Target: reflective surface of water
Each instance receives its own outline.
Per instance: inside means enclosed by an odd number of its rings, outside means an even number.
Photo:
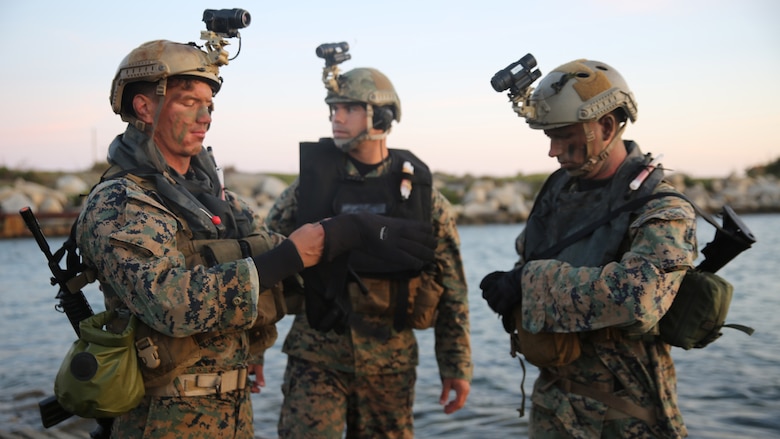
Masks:
[[[780,310],[780,271],[775,254],[780,248],[780,214],[743,216],[744,220],[759,242],[718,272],[734,284],[736,290],[727,321],[752,326],[757,331],[752,337],[727,329],[723,337],[705,349],[686,351],[674,348],[673,353],[677,366],[679,399],[691,438],[771,437],[780,435],[780,341],[780,320],[775,316]],[[521,370],[518,360],[510,357],[508,340],[497,318],[482,300],[478,284],[484,275],[494,270],[511,268],[515,259],[514,239],[524,225],[464,226],[460,228],[464,261],[470,291],[473,351],[475,375],[467,407],[451,416],[445,415],[438,403],[440,382],[433,352],[432,332],[418,332],[421,357],[415,403],[415,422],[417,438],[525,437],[528,415],[519,419]],[[0,241],[0,424],[18,423],[38,427],[40,422],[33,407],[26,413],[14,412],[15,399],[50,395],[56,370],[75,335],[66,317],[54,310],[56,289],[48,284],[49,273],[44,257],[32,239]],[[253,397],[256,433],[263,437],[275,437],[276,420],[281,402],[281,379],[287,357],[278,350],[292,319],[285,319],[279,324],[280,340],[268,353],[265,367],[267,386],[261,394]],[[84,291],[96,312],[102,308],[102,297],[92,285]],[[700,250],[714,235],[714,229],[702,221],[699,227]],[[529,364],[525,384],[526,393],[530,394],[537,370]],[[52,239],[51,248],[57,249],[63,240]]]

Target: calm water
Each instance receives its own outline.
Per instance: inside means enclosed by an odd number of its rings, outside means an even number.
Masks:
[[[748,324],[757,330],[752,337],[727,329],[725,335],[704,350],[673,350],[679,377],[679,398],[691,438],[780,437],[780,317],[780,270],[776,255],[780,248],[780,214],[743,216],[743,220],[758,238],[757,243],[719,272],[734,284],[736,291],[727,321]],[[462,249],[471,298],[472,336],[475,376],[466,408],[450,416],[444,415],[438,403],[440,384],[434,357],[431,332],[420,332],[421,355],[415,406],[417,436],[423,438],[525,437],[528,417],[519,418],[521,370],[517,360],[510,357],[508,341],[497,319],[480,297],[479,280],[490,271],[510,268],[515,259],[513,241],[524,225],[461,226]],[[74,334],[65,316],[54,311],[56,289],[48,284],[49,273],[45,260],[32,239],[0,241],[0,425],[19,424],[40,428],[36,404],[41,397],[50,395],[54,376]],[[254,399],[256,431],[260,437],[275,437],[276,419],[281,401],[281,379],[286,357],[279,351],[280,341],[267,354],[266,373],[267,387]],[[714,237],[714,229],[703,221],[700,225],[700,248]],[[95,287],[84,290],[96,311],[102,308],[101,296]],[[529,395],[538,371],[529,364],[525,387]],[[292,320],[286,319],[279,324],[280,334],[285,334]],[[63,239],[52,239],[52,249],[58,248]],[[20,399],[30,410],[19,412]]]

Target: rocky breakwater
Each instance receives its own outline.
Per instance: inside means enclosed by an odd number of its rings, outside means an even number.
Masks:
[[[459,215],[458,223],[463,224],[508,223],[522,222],[527,219],[533,205],[534,198],[540,186],[540,181],[535,184],[521,180],[499,180],[491,178],[479,178],[467,186],[455,182],[437,184],[440,190],[462,194],[460,202],[454,203]],[[730,176],[725,178],[707,179],[692,179],[683,174],[673,174],[667,178],[675,187],[687,196],[702,209],[710,213],[719,213],[724,205],[728,205],[740,214],[757,213],[780,212],[780,180],[772,175],[764,175],[756,177],[744,177]]]
[[[62,174],[53,183],[46,185],[26,180],[22,178],[17,178],[11,182],[0,183],[0,238],[5,238],[31,235],[24,224],[18,212],[23,208],[28,207],[35,213],[45,234],[51,236],[67,235],[80,207],[80,195],[88,192],[91,186],[86,180],[91,178],[72,174]]]
[[[0,184],[0,237],[30,236],[17,212],[23,207],[30,206],[47,234],[52,236],[66,234],[79,210],[83,197],[99,177],[90,173],[61,174],[49,184],[39,184],[20,178]],[[525,221],[530,213],[535,195],[541,183],[541,178],[454,177],[437,173],[433,183],[453,204],[461,224],[516,223]],[[732,176],[714,179],[692,179],[681,173],[669,176],[670,182],[706,211],[717,214],[725,203],[739,213],[780,212],[780,182],[775,176],[742,177]],[[253,208],[259,218],[265,218],[272,204],[295,176],[277,176],[253,173],[227,172],[225,185],[236,193]]]

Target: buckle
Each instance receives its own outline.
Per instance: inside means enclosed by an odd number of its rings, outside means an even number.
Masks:
[[[145,337],[135,342],[137,353],[139,357],[147,368],[154,369],[158,367],[161,362],[158,351],[158,347],[153,343],[150,337]]]

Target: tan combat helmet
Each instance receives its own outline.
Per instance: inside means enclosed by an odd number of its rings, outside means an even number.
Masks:
[[[533,110],[525,119],[532,129],[553,129],[573,124],[595,120],[618,108],[622,108],[632,123],[637,120],[637,104],[623,77],[613,68],[602,62],[580,59],[558,67],[545,76],[534,90],[529,103]]]
[[[568,171],[571,176],[587,175],[607,158],[626,126],[626,119],[635,122],[638,115],[637,103],[625,80],[614,68],[602,62],[580,59],[559,66],[543,78],[538,87],[534,89],[524,113],[527,122],[532,129],[550,130],[578,123],[594,121],[617,109],[621,109],[623,114],[618,115],[619,128],[612,141],[599,151],[595,150],[592,133],[587,125],[583,125],[587,142],[586,161],[579,169]]]
[[[329,104],[342,103],[366,103],[367,121],[367,126],[382,130],[381,134],[370,135],[367,132],[349,140],[337,140],[336,144],[345,151],[349,151],[362,141],[367,139],[372,140],[384,138],[390,130],[393,120],[400,122],[401,114],[400,100],[390,80],[381,72],[372,68],[356,68],[337,76],[335,87],[329,87],[325,102]]]
[[[110,97],[112,109],[116,114],[120,114],[124,121],[134,123],[135,119],[134,115],[124,114],[122,107],[123,92],[128,84],[135,82],[145,82],[158,83],[157,90],[157,95],[164,96],[166,92],[167,78],[174,76],[187,76],[204,80],[210,84],[215,96],[221,87],[222,79],[219,75],[218,65],[210,60],[207,53],[201,50],[193,43],[185,44],[162,40],[155,40],[143,44],[129,53],[121,62],[112,83]]]
[[[381,107],[388,106],[392,108],[394,120],[400,122],[401,112],[400,100],[390,80],[381,72],[372,68],[356,68],[338,76],[338,90],[329,89],[325,102],[329,104],[334,103],[359,102],[368,104],[374,107]]]

